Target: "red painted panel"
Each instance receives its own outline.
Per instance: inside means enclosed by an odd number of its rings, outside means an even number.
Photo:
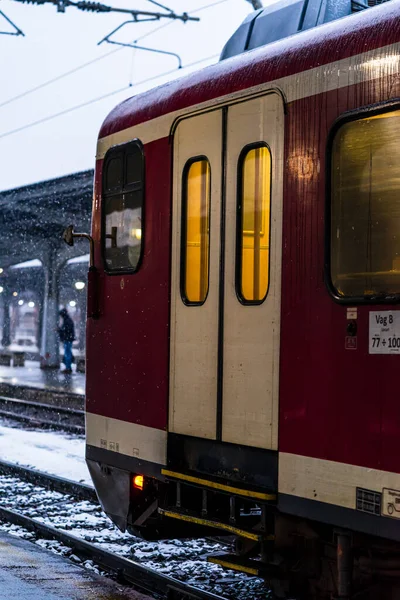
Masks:
[[[127,100],[114,109],[104,121],[99,136],[101,138],[150,119],[231,93],[297,73],[370,50],[398,42],[400,34],[400,7],[398,2],[390,2],[380,6],[315,28],[221,62],[206,68],[166,85],[161,86]]]
[[[138,272],[130,275],[108,275],[104,273],[100,251],[101,208],[100,199],[102,162],[97,164],[95,195],[92,232],[96,242],[96,263],[100,268],[100,317],[97,321],[89,318],[87,336],[87,411],[160,429],[167,428],[169,329],[170,230],[170,148],[167,138],[145,145],[145,167],[146,171],[144,225],[144,259]]]
[[[326,149],[328,133],[334,122],[343,112],[400,96],[399,76],[389,76],[376,81],[304,99],[290,105],[287,116],[285,149],[287,166],[284,188],[284,202],[280,406],[279,447],[281,451],[395,472],[400,472],[400,460],[396,443],[400,435],[400,413],[397,390],[399,385],[400,357],[393,355],[369,355],[368,350],[369,311],[400,308],[380,305],[358,307],[358,329],[357,350],[345,350],[347,307],[337,304],[329,294],[324,283],[325,198]]]
[[[324,285],[325,155],[328,132],[338,116],[345,111],[400,96],[398,75],[303,99],[288,106],[286,118],[282,295],[282,322],[279,445],[281,451],[392,471],[400,472],[396,443],[400,433],[400,417],[396,399],[399,357],[395,356],[372,356],[368,354],[368,313],[378,307],[360,307],[358,311],[358,350],[345,350],[346,308],[335,303]],[[170,147],[166,139],[146,145],[145,258],[138,274],[123,277],[125,285],[121,290],[121,276],[101,275],[101,319],[90,322],[88,332],[87,408],[90,412],[164,429],[167,423],[170,248]],[[116,108],[106,120],[100,133],[101,137],[170,112],[252,86],[399,41],[400,3],[389,3],[378,8],[310,31],[222,63],[128,101]],[[94,206],[93,234],[98,243],[100,238],[99,195],[97,191]],[[99,162],[96,180],[100,190],[101,166]],[[101,264],[97,243],[97,264]]]

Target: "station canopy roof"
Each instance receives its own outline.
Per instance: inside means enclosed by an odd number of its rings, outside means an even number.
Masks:
[[[87,170],[69,175],[2,192],[0,192],[0,267],[5,268],[9,266],[36,258],[40,258],[41,250],[44,244],[54,239],[55,245],[63,243],[61,237],[66,226],[73,224],[76,231],[89,232],[90,228],[93,187],[93,170]],[[74,255],[87,254],[88,250],[87,244],[75,244]]]

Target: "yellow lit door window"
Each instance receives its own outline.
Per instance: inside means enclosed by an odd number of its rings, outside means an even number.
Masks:
[[[265,146],[250,148],[242,157],[240,168],[241,186],[239,200],[239,230],[238,234],[239,250],[239,276],[237,281],[239,295],[244,303],[261,303],[267,295],[269,282],[269,253],[270,231],[270,193],[271,171],[271,155],[269,149]]]
[[[182,296],[186,303],[193,304],[200,304],[205,302],[208,293],[209,277],[209,248],[210,226],[210,166],[207,159],[201,158],[190,163],[185,172],[183,187],[183,254],[184,262],[183,267]]]

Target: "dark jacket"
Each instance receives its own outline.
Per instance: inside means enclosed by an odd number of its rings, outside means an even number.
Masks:
[[[61,342],[74,342],[75,338],[74,324],[71,318],[67,315],[62,316],[63,320],[62,326],[58,330],[59,336]]]

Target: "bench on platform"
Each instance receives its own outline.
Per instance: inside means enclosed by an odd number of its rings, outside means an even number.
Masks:
[[[11,365],[11,355],[9,352],[3,351],[1,352],[0,353],[0,366],[6,366],[10,367]]]
[[[13,358],[13,366],[16,367],[24,367],[25,365],[25,352],[17,351],[19,352],[13,352],[12,356]]]

